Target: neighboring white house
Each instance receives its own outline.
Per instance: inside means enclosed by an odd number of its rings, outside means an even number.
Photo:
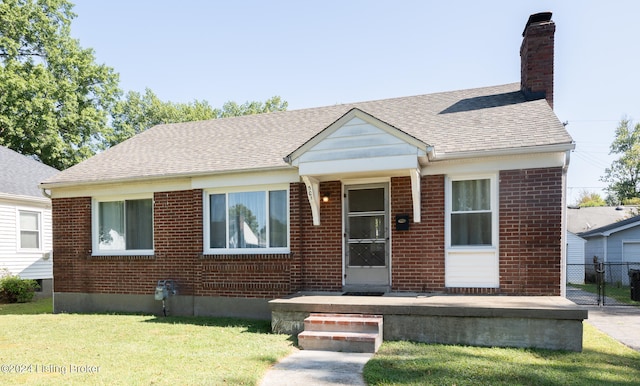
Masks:
[[[584,284],[585,278],[585,248],[586,240],[567,230],[567,249],[566,253],[567,257],[567,284]]]
[[[24,278],[37,280],[41,285],[42,291],[46,293],[51,292],[52,284],[52,233],[51,200],[43,194],[37,185],[42,181],[56,174],[57,170],[0,145],[0,270],[6,269],[10,273]]]

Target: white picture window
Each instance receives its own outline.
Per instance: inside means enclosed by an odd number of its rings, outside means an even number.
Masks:
[[[206,197],[207,219],[208,231],[205,238],[205,248],[211,252],[230,251],[244,253],[250,252],[258,253],[257,249],[273,252],[284,252],[288,250],[289,231],[288,210],[288,191],[284,189],[275,189],[273,190],[264,190],[210,193]]]
[[[149,198],[137,198],[133,199],[95,200],[93,208],[94,222],[93,236],[94,240],[94,253],[103,254],[148,254],[153,253],[153,200]]]
[[[20,210],[19,213],[19,237],[20,249],[41,249],[41,216],[40,212]]]

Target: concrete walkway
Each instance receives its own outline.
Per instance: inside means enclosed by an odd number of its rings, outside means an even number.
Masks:
[[[269,370],[260,384],[262,386],[295,386],[304,385],[308,386],[323,385],[366,385],[362,377],[362,370],[367,361],[374,356],[370,353],[353,353],[303,350],[299,350],[285,358]]]
[[[640,352],[640,308],[632,306],[606,306],[604,307],[588,307],[588,319],[584,321],[631,348]]]

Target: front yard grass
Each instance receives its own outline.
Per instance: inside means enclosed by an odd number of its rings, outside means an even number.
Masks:
[[[159,384],[233,384],[256,385],[270,366],[294,350],[291,336],[270,333],[270,322],[219,318],[181,317],[162,317],[135,315],[51,314],[51,298],[24,304],[0,304],[0,384],[45,384],[49,385],[100,384]],[[582,353],[530,349],[486,348],[401,342],[385,342],[378,353],[366,364],[363,374],[369,385],[636,385],[640,376],[640,353],[630,349],[585,323]]]
[[[0,304],[0,384],[58,384],[63,385],[110,384],[173,384],[208,385],[233,384],[254,385],[260,380],[267,368],[292,351],[293,347],[290,335],[271,334],[269,321],[190,317],[159,317],[146,315],[46,314],[19,314],[15,306],[42,308],[36,302],[20,305]]]
[[[637,385],[640,378],[640,354],[616,341],[585,322],[584,329],[583,353],[531,349],[487,348],[401,342],[385,342],[375,356],[365,365],[364,378],[371,385],[571,385]]]

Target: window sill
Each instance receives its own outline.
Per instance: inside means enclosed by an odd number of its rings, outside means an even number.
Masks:
[[[286,254],[290,253],[290,248],[236,248],[238,249],[230,248],[221,248],[219,249],[208,249],[204,250],[203,255],[263,255]]]

